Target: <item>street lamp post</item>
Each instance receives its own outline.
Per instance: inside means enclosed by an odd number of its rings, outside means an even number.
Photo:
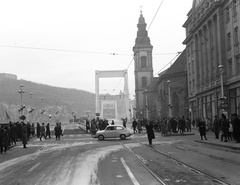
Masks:
[[[145,95],[146,99],[145,97],[146,101],[146,119],[149,119],[148,104],[148,99],[147,92],[149,91],[145,90]]]
[[[169,80],[167,80],[168,86],[168,99],[169,113],[169,117],[172,117],[172,112],[171,107],[172,109],[171,100],[171,89],[170,85],[171,81]]]
[[[224,93],[223,82],[223,78],[224,66],[223,65],[219,65],[218,67],[220,75],[221,90],[221,97],[220,98],[221,102],[222,106],[221,104],[222,110],[222,112],[224,112],[224,108],[222,107],[225,99],[227,98],[224,96]]]
[[[33,118],[32,114],[33,110],[32,105],[32,99],[33,93],[30,93],[30,112],[31,118]]]
[[[24,90],[22,88],[24,87],[22,83],[20,86],[20,90],[17,92],[20,93],[21,105],[20,112],[22,117],[23,113],[23,109],[24,109],[22,98],[22,94],[24,93]]]

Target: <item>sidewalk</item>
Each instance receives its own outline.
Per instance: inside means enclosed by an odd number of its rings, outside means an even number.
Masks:
[[[184,136],[186,136],[195,135],[194,142],[202,143],[204,144],[216,146],[227,148],[235,150],[240,150],[240,143],[235,143],[235,141],[234,140],[226,142],[224,142],[219,139],[215,139],[215,134],[211,131],[207,132],[206,136],[207,138],[207,140],[202,140],[200,139],[200,135],[198,129],[199,128],[192,128],[191,132],[184,132],[184,135],[178,133],[174,133],[168,134],[164,137]],[[79,128],[86,130],[85,124],[83,123],[81,124],[79,124]],[[130,129],[131,129],[130,122],[128,125],[127,123],[127,128]],[[155,132],[155,133],[159,133],[160,134],[159,132]]]
[[[207,140],[203,139],[204,140],[200,140],[200,135],[197,128],[193,128],[193,133],[194,131],[196,136],[197,134],[197,138],[193,141],[196,142],[210,145],[217,146],[227,148],[235,150],[240,150],[240,143],[235,143],[235,140],[230,141],[224,142],[220,140],[220,136],[219,139],[215,139],[215,134],[211,131],[207,132],[206,136],[207,138]]]

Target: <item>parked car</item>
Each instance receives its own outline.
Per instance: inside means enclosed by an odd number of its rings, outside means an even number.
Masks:
[[[126,128],[121,125],[109,125],[104,129],[106,130],[103,130],[97,131],[96,135],[94,136],[100,140],[104,140],[106,138],[119,138],[123,140],[127,138],[125,137],[130,137],[132,135],[132,131]]]

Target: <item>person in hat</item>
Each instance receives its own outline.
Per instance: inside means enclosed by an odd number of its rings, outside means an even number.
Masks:
[[[231,115],[231,119],[232,117],[231,121],[233,128],[233,137],[236,141],[236,143],[240,143],[240,120],[237,115],[238,114],[234,113],[232,114]]]

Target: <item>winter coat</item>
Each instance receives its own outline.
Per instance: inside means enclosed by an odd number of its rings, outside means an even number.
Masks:
[[[55,126],[54,130],[55,132],[55,136],[60,136],[62,134],[61,127],[59,126]]]
[[[153,124],[148,124],[144,127],[146,127],[147,133],[149,139],[155,139],[155,135],[153,129]]]
[[[199,121],[198,125],[199,129],[200,135],[206,135],[206,123],[203,121]]]
[[[0,145],[6,147],[8,146],[8,134],[6,130],[2,128],[1,127],[0,132],[1,141]]]
[[[24,127],[23,125],[22,132],[22,144],[27,144],[28,138],[28,132],[26,124]]]
[[[228,136],[229,130],[229,122],[225,119],[221,119],[221,127],[222,135],[224,136]]]

